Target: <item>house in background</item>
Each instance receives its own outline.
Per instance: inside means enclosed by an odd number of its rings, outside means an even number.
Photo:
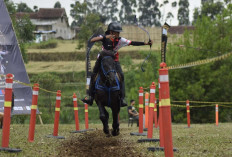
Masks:
[[[16,17],[19,18],[25,15],[29,15],[29,19],[30,18],[32,23],[36,26],[36,28],[34,32],[36,37],[36,42],[45,41],[52,38],[65,39],[65,40],[69,39],[73,39],[76,35],[76,34],[75,30],[71,29],[68,22],[68,18],[67,16],[64,8],[40,8],[38,12],[34,13],[26,13],[20,12],[16,13]]]

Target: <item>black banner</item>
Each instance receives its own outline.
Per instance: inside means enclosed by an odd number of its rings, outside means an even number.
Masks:
[[[13,74],[14,76],[13,88],[14,96],[14,101],[13,114],[30,114],[30,108],[32,101],[32,88],[29,86],[24,85],[18,82],[19,81],[27,84],[31,84],[30,83],[25,67],[19,47],[15,34],[12,24],[12,22],[3,0],[0,0],[0,112],[4,112],[4,105],[5,83],[5,75],[9,73]],[[36,113],[39,113],[38,109]]]

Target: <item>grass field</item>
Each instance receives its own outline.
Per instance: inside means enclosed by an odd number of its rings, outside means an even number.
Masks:
[[[66,72],[78,72],[85,71],[85,61],[60,61],[56,62],[30,62],[27,64],[25,64],[26,70],[29,73],[34,73],[51,72],[61,72],[59,73]],[[142,62],[144,60],[138,59],[139,60],[133,59],[133,60],[133,64],[138,64]],[[91,61],[91,66],[93,67],[95,65],[95,61]]]
[[[81,157],[90,154],[89,156],[96,156],[96,152],[101,153],[101,156],[107,156],[106,152],[111,153],[111,156],[138,156],[145,157],[158,156],[163,157],[165,152],[151,152],[147,151],[147,147],[159,147],[159,143],[137,143],[138,139],[146,138],[147,137],[130,136],[130,132],[138,132],[138,128],[134,124],[132,127],[128,127],[126,123],[120,125],[121,133],[118,137],[105,137],[101,130],[103,125],[97,124],[89,124],[89,128],[95,129],[95,131],[89,131],[88,133],[76,134],[69,133],[75,129],[75,125],[68,125],[62,124],[59,128],[59,136],[65,136],[66,140],[62,140],[46,138],[45,136],[53,132],[53,124],[45,125],[37,125],[35,132],[35,139],[33,143],[29,143],[27,140],[28,135],[29,125],[11,125],[10,140],[9,148],[19,148],[23,151],[17,154],[12,153],[0,152],[0,157],[13,156],[29,156],[27,157],[36,156],[70,156],[70,151],[74,151],[75,156]],[[195,124],[191,125],[191,128],[186,128],[186,125],[182,124],[173,124],[172,127],[173,143],[174,147],[179,151],[174,153],[174,156],[181,157],[191,156],[192,157],[203,157],[201,156],[210,157],[232,157],[232,127],[231,123],[221,123],[218,127],[213,124]],[[108,144],[103,147],[95,146],[97,140],[104,141],[105,140]],[[158,138],[159,134],[158,129],[154,129],[153,133],[153,137]],[[84,124],[79,127],[84,130]]]

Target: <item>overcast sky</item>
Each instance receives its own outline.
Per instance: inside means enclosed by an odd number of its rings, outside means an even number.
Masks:
[[[38,6],[38,8],[53,8],[55,3],[59,0],[12,0],[14,3],[18,3],[22,2],[27,4],[29,7],[33,9],[33,6]],[[178,10],[177,8],[175,9],[171,8],[171,3],[175,1],[179,2],[179,0],[169,0],[170,4],[164,8],[160,8],[160,11],[166,13],[166,14],[171,10],[173,14],[175,19],[174,19],[170,21],[166,21],[172,26],[178,25],[177,14]],[[70,8],[71,10],[70,4],[74,3],[76,1],[74,0],[60,0],[58,1],[62,4],[60,5],[66,9],[67,16],[69,17],[69,22],[70,24],[73,20],[70,16]],[[190,14],[190,21],[192,21],[193,12],[194,8],[199,7],[200,7],[201,3],[201,0],[189,0],[190,5],[189,9],[190,11],[189,16]],[[156,0],[160,3],[164,1],[162,0]],[[165,21],[161,21],[161,26],[164,22]]]

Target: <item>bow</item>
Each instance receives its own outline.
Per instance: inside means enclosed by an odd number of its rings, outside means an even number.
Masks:
[[[144,31],[145,32],[146,32],[149,38],[149,43],[151,43],[150,35],[148,31],[140,25],[138,24],[136,16],[135,15],[134,21],[138,27]],[[151,46],[153,45],[150,45],[150,52],[144,60],[141,66],[142,73],[143,72],[145,72],[144,68],[143,67],[143,66],[148,59],[151,55]]]
[[[88,93],[89,85],[91,77],[92,72],[91,71],[90,55],[90,51],[95,42],[90,42],[92,38],[99,36],[101,34],[103,34],[103,29],[100,27],[97,31],[97,32],[92,35],[89,39],[87,44],[86,55],[86,80],[87,78],[86,87],[86,91],[88,95]]]

